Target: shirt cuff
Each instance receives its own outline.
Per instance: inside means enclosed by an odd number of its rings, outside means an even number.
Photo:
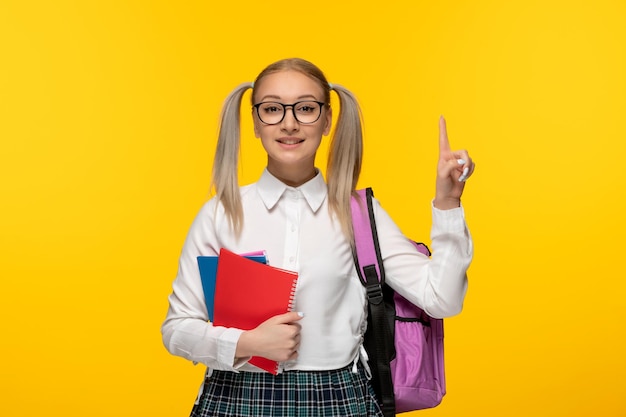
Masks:
[[[243,330],[234,328],[227,328],[220,336],[218,340],[218,346],[217,359],[219,363],[232,366],[234,370],[241,368],[251,358],[235,358],[236,349],[239,338],[243,332]]]
[[[434,206],[434,199],[431,203],[433,224],[439,232],[464,232],[466,228],[465,219],[465,214],[462,205],[460,207],[446,210],[439,209]]]

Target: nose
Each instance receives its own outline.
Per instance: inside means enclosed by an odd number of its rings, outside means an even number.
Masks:
[[[294,106],[285,106],[284,110],[285,112],[284,118],[281,122],[281,128],[287,131],[294,131],[299,129],[299,123],[295,117],[294,110]]]

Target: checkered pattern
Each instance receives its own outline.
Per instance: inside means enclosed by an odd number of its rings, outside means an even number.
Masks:
[[[349,367],[340,370],[328,371],[289,371],[274,376],[268,373],[232,372],[215,371],[206,385],[198,405],[192,410],[191,417],[341,417],[357,416],[362,417],[382,417],[382,413],[377,405],[374,393],[362,370],[354,374]]]

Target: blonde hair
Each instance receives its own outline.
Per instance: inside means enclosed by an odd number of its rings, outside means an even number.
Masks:
[[[253,105],[255,90],[267,75],[278,72],[291,70],[299,72],[318,82],[324,92],[323,102],[330,109],[330,95],[331,87],[322,71],[311,62],[298,58],[290,58],[273,63],[264,69],[257,77],[254,83],[244,83],[235,88],[226,99],[223,106],[212,176],[212,185],[236,234],[240,234],[243,223],[243,211],[240,197],[237,171],[240,142],[240,110],[242,98],[247,89],[253,88],[251,99]],[[363,148],[362,117],[361,111],[355,96],[341,85],[333,84],[332,88],[338,95],[340,102],[340,110],[329,148],[327,171],[328,199],[330,214],[336,216],[346,237],[352,242],[353,238],[350,200],[357,184],[361,169]]]

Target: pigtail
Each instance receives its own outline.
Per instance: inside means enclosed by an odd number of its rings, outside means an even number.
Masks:
[[[344,233],[353,244],[352,221],[350,199],[356,188],[362,166],[363,140],[362,117],[361,111],[355,96],[348,90],[342,86],[334,84],[332,86],[340,98],[340,110],[334,133],[331,140],[327,168],[327,178],[329,202],[329,208],[337,217]]]
[[[236,234],[240,233],[243,223],[243,210],[239,191],[238,174],[238,166],[240,142],[240,113],[241,103],[244,93],[252,87],[252,83],[243,83],[234,89],[225,100],[222,110],[217,144],[212,173],[212,187],[223,207],[232,227]]]

